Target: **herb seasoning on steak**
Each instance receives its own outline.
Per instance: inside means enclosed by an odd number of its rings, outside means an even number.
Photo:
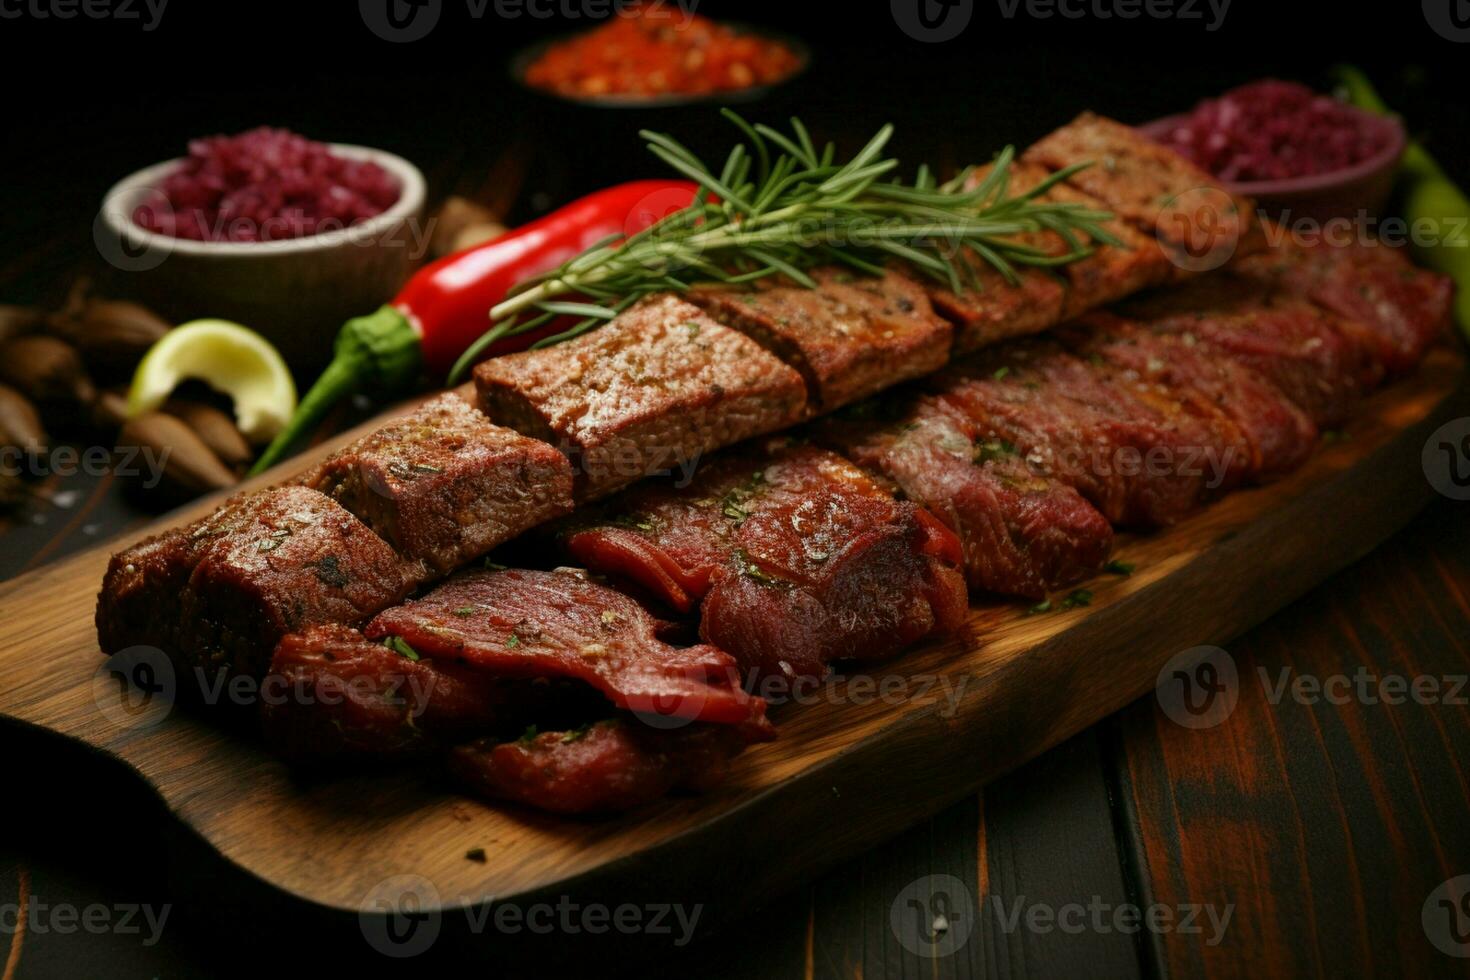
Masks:
[[[1098,511],[1069,486],[1046,476],[1003,439],[987,438],[978,428],[931,397],[889,398],[871,413],[857,413],[818,425],[816,438],[897,485],[909,499],[921,504],[953,530],[962,543],[967,581],[971,589],[1040,599],[1050,591],[1095,573],[1107,559],[1113,539],[1112,528]]]
[[[550,446],[494,424],[459,395],[447,394],[431,401],[409,415],[391,422],[324,461],[303,480],[306,484],[334,498],[392,544],[404,558],[424,564],[426,575],[441,576],[478,558],[523,531],[572,510],[572,473],[566,458]]]
[[[1091,329],[1072,329],[1061,335],[1080,356],[1098,359],[1122,372],[1124,378],[1135,383],[1162,387],[1200,416],[1223,418],[1235,430],[1247,459],[1246,472],[1251,479],[1266,480],[1292,471],[1304,462],[1315,446],[1319,430],[1309,417],[1277,387],[1244,364],[1217,356],[1181,337],[1154,333],[1139,325],[1107,313],[1095,313],[1079,321]]]
[[[941,523],[913,503],[899,501],[850,462],[824,450],[778,438],[763,447],[722,455],[703,466],[692,484],[681,489],[661,484],[635,488],[596,513],[574,519],[562,536],[569,554],[595,571],[630,579],[676,610],[700,609],[700,636],[735,656],[743,667],[763,677],[820,677],[834,659],[881,659],[927,636],[957,629],[967,609],[959,543]]]
[[[261,719],[268,744],[282,756],[294,762],[320,763],[343,758],[390,759],[417,757],[492,730],[511,730],[526,718],[529,685],[519,689],[488,675],[424,659],[414,660],[385,645],[368,641],[355,629],[339,625],[318,626],[283,638],[273,656],[269,674],[262,683]]]
[[[104,653],[136,645],[157,646],[183,666],[222,667],[235,674],[262,676],[277,643],[285,634],[321,624],[358,622],[401,600],[417,582],[414,570],[365,525],[323,494],[302,486],[288,486],[234,498],[194,525],[168,530],[112,557],[96,608],[99,642]]]
[[[381,613],[364,628],[364,634],[375,641],[398,637],[419,655],[441,663],[456,663],[491,676],[509,679],[551,678],[580,681],[599,691],[617,708],[651,716],[736,725],[764,737],[771,731],[765,716],[765,702],[740,689],[735,662],[726,652],[709,645],[676,648],[658,639],[654,618],[633,599],[572,571],[473,570],[453,577],[424,596]]]
[[[1214,419],[1200,419],[1166,391],[1125,384],[1105,366],[1075,357],[1053,342],[1025,340],[941,372],[928,387],[951,410],[970,423],[984,439],[1007,442],[1044,473],[1079,490],[1113,525],[1157,526],[1174,523],[1214,493],[1239,483],[1246,461],[1234,434]]]
[[[1087,111],[1072,122],[1049,134],[1027,149],[1021,159],[1053,171],[1089,161],[1091,165],[1071,175],[1066,182],[1095,199],[1141,231],[1156,236],[1166,248],[1172,250],[1181,269],[1218,267],[1233,255],[1250,253],[1261,245],[1252,204],[1229,194],[1217,180],[1175,152],[1148,139],[1135,129]]]
[[[476,367],[475,378],[484,409],[495,421],[564,449],[576,468],[578,500],[598,498],[649,475],[691,465],[702,454],[794,423],[802,417],[807,399],[800,375],[747,337],[710,319],[702,310],[673,295],[661,294],[638,303],[605,326],[559,346],[493,358]]]
[[[935,313],[923,288],[910,277],[890,270],[881,277],[857,276],[845,268],[825,268],[809,272],[817,284],[814,289],[795,284],[762,285],[752,288],[704,287],[691,291],[688,298],[722,322],[740,330],[801,372],[810,390],[813,411],[830,411],[897,383],[935,371],[949,360],[953,327]]]

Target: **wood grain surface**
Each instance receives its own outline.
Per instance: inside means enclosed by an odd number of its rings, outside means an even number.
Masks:
[[[398,874],[425,878],[444,910],[508,900],[527,902],[567,893],[587,901],[678,894],[726,914],[795,885],[850,853],[871,846],[1119,709],[1152,687],[1165,660],[1199,643],[1227,641],[1367,551],[1410,518],[1430,495],[1418,461],[1427,434],[1461,408],[1463,368],[1459,356],[1442,350],[1412,380],[1381,393],[1345,432],[1288,481],[1230,496],[1166,533],[1123,540],[1118,553],[1137,570],[1092,582],[1090,606],[1033,616],[1010,602],[978,605],[966,635],[916,649],[869,674],[847,677],[813,700],[776,711],[782,739],[742,755],[729,782],[705,797],[671,800],[612,821],[568,821],[465,800],[425,773],[375,774],[300,783],[247,736],[179,709],[146,727],[108,710],[121,695],[116,683],[94,683],[100,661],[89,616],[109,548],[95,549],[0,586],[0,611],[18,638],[0,656],[8,684],[0,698],[4,715],[78,739],[136,769],[177,817],[235,866],[289,894],[326,908],[355,912]],[[728,854],[755,844],[767,860],[732,875]],[[1006,868],[1003,855],[986,873],[999,886],[1029,880]],[[904,696],[874,700],[867,686],[885,682],[908,687]],[[1025,960],[1025,941],[984,947],[1016,961]],[[935,687],[917,697],[920,686],[936,678],[959,696],[948,704]],[[1124,957],[1126,950],[1100,936],[1097,958]],[[1136,791],[1142,821],[1155,798]],[[203,502],[171,518],[185,521],[209,506]],[[486,863],[464,859],[472,848],[485,848]],[[822,848],[801,846],[820,834]]]
[[[1419,925],[1424,898],[1450,875],[1470,873],[1470,811],[1458,792],[1467,782],[1470,724],[1464,705],[1304,705],[1247,682],[1225,723],[1204,731],[1180,729],[1151,693],[1009,773],[798,885],[741,902],[717,931],[705,917],[690,944],[667,942],[634,958],[607,952],[592,963],[599,976],[743,978],[1300,976],[1470,976],[1470,962],[1435,950]],[[248,71],[185,99],[151,99],[147,132],[138,130],[138,83],[97,87],[98,72],[130,81],[149,63],[172,85],[179,50],[210,50],[221,29],[236,37],[246,20],[220,7],[221,24],[145,35],[96,33],[108,56],[54,25],[59,63],[91,65],[65,82],[19,85],[17,134],[34,136],[3,195],[11,247],[0,260],[3,300],[58,305],[78,273],[100,276],[104,294],[126,295],[126,285],[99,260],[90,237],[98,199],[115,176],[154,162],[203,132],[240,130],[267,120],[351,142],[385,145],[422,165],[435,195],[460,194],[493,206],[516,224],[594,185],[568,179],[575,157],[548,148],[540,118],[507,97],[493,43],[517,44],[507,21],[488,31],[439,31],[470,49],[456,57],[432,46],[418,63],[397,47],[355,48],[356,76],[340,63],[263,89]],[[1444,96],[1461,78],[1459,46],[1431,37],[1416,4],[1392,11],[1403,31],[1385,30],[1386,7],[1365,39],[1361,20],[1301,12],[1321,42],[1306,48],[1259,43],[1280,33],[1284,7],[1233,8],[1221,32],[1122,19],[1075,25],[1089,52],[1069,49],[1054,18],[1026,43],[1018,20],[971,26],[972,45],[903,44],[886,5],[850,10],[808,75],[806,121],[854,147],[885,119],[899,122],[907,159],[965,163],[1010,141],[1027,142],[1087,106],[1122,119],[1150,119],[1264,73],[1322,81],[1321,69],[1346,57],[1371,57],[1385,94],[1464,185],[1463,107]],[[242,904],[254,881],[182,832],[162,802],[122,764],[41,730],[0,720],[7,792],[0,814],[0,958],[6,980],[88,976],[209,978],[279,974],[501,974],[452,955],[435,971],[422,959],[389,961],[366,946],[354,917],[331,932],[278,890]],[[1470,670],[1470,506],[1438,497],[1402,531],[1226,647],[1242,672],[1403,670],[1464,677]],[[0,580],[111,542],[133,540],[158,510],[108,473],[37,480],[35,503],[0,521]],[[1038,896],[1048,904],[1112,901],[1235,905],[1230,928],[1214,947],[1202,935],[1011,929],[996,921],[988,898]],[[902,947],[885,917],[903,889],[936,873],[961,879],[981,916],[960,949],[935,959]],[[6,909],[148,907],[169,914],[160,934],[7,928]],[[851,831],[836,812],[818,834],[791,834],[785,847],[822,850]],[[769,863],[765,841],[752,838],[728,852],[732,876]],[[1403,73],[1396,41],[1406,32],[1415,57],[1440,44],[1445,64]],[[935,87],[986,95],[985,111],[957,111]],[[263,17],[256,50],[279,49],[281,18]],[[334,12],[330,40],[315,53],[325,60],[345,42]],[[815,4],[806,14],[824,27],[799,33],[821,38],[831,12]],[[881,783],[872,790],[896,811],[911,804]],[[24,118],[39,93],[56,91],[56,111],[41,107]],[[588,166],[604,184],[600,151]],[[802,12],[781,5],[781,24]]]

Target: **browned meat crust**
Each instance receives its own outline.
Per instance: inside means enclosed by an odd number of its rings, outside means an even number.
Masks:
[[[1268,289],[1278,289],[1316,304],[1349,329],[1366,335],[1376,359],[1393,376],[1413,370],[1431,347],[1448,335],[1455,286],[1448,277],[1412,266],[1403,250],[1372,242],[1336,245],[1324,239],[1310,244],[1292,242],[1289,234],[1280,246],[1242,262],[1241,273]]]
[[[183,666],[217,668],[255,677],[263,676],[276,643],[286,634],[320,624],[357,622],[404,598],[416,583],[413,570],[382,539],[331,499],[307,487],[288,486],[234,498],[206,518],[190,526],[167,531],[114,556],[105,575],[96,615],[101,650],[111,653],[137,644],[158,647]]]
[[[458,663],[487,675],[511,679],[557,678],[581,682],[602,693],[617,708],[646,715],[735,725],[763,737],[771,733],[764,702],[739,688],[735,662],[726,652],[709,645],[678,648],[659,640],[655,619],[632,598],[573,572],[508,569],[499,571],[469,571],[453,577],[423,597],[380,613],[363,631],[370,639],[401,638],[418,654],[441,663]]]
[[[1135,129],[1087,111],[1072,122],[1041,139],[1025,151],[1022,160],[1056,171],[1075,164],[1091,161],[1092,165],[1068,178],[1069,184],[1098,200],[1137,229],[1156,236],[1173,254],[1180,271],[1215,269],[1234,254],[1245,255],[1263,245],[1252,202],[1229,194],[1217,180],[1169,149],[1151,141]]]
[[[938,312],[956,325],[954,348],[956,354],[966,354],[1008,338],[1038,333],[1061,321],[1067,301],[1066,279],[1054,272],[1033,267],[1017,267],[1018,282],[1013,285],[996,269],[976,256],[965,254],[960,258],[969,268],[970,286],[958,294],[937,283],[929,283],[931,301]],[[1037,247],[1046,247],[1039,242],[1027,241]]]
[[[270,672],[262,684],[261,718],[266,740],[275,751],[294,762],[319,762],[354,757],[391,759],[421,756],[444,746],[444,740],[459,741],[494,730],[507,730],[507,720],[519,714],[516,695],[523,693],[494,678],[424,659],[415,661],[383,645],[367,641],[358,630],[340,625],[318,626],[283,638],[273,656]]]
[[[1138,231],[1123,221],[1115,219],[1101,223],[1104,229],[1121,243],[1117,246],[1094,243],[1094,254],[1065,266],[1062,270],[1069,284],[1063,318],[1070,318],[1086,311],[1098,308],[1150,287],[1164,284],[1176,278],[1179,270],[1170,260],[1156,238]],[[1063,182],[1047,193],[1049,199],[1080,204],[1094,210],[1110,210],[1105,203]]]
[[[1125,381],[1114,370],[1071,355],[1054,342],[1024,340],[946,370],[929,382],[929,389],[961,417],[973,424],[984,439],[1007,442],[1047,475],[1077,489],[1114,525],[1163,526],[1177,521],[1203,501],[1240,483],[1249,462],[1239,432],[1219,416],[1201,417],[1164,388]]]
[[[495,425],[457,394],[448,394],[433,400],[407,416],[389,423],[328,459],[304,478],[305,484],[331,496],[393,545],[404,558],[423,564],[427,576],[437,577],[478,558],[519,533],[572,510],[572,471],[566,458],[549,445]]]
[[[929,396],[887,399],[857,407],[872,410],[830,420],[818,426],[814,437],[896,484],[908,498],[922,505],[955,531],[963,545],[967,580],[971,589],[1035,598],[1096,572],[1107,559],[1113,539],[1112,529],[1100,513],[1069,486],[1048,477],[1001,439],[987,439],[978,427]]]
[[[1009,283],[1000,272],[967,249],[961,256],[971,282],[968,288],[958,294],[928,278],[923,279],[937,310],[956,323],[955,353],[968,353],[1007,338],[1036,333],[1078,313],[1109,303],[1140,289],[1170,281],[1176,269],[1155,239],[1116,219],[1102,223],[1104,228],[1122,244],[1115,246],[1080,239],[1076,244],[1095,248],[1091,256],[1058,269],[1016,265],[1017,284]],[[1018,161],[1009,166],[1006,193],[1013,196],[1031,191],[1051,174],[1043,167]],[[1017,236],[1019,241],[1053,258],[1073,251],[1073,245],[1057,233],[1048,231]],[[1108,211],[1107,205],[1071,186],[1060,183],[1041,196],[1044,201],[1077,203],[1097,211]],[[992,168],[988,166],[977,170],[975,181],[983,180]]]
[[[576,495],[580,501],[600,497],[650,474],[687,466],[701,455],[748,437],[782,428],[802,418],[806,406],[805,387],[799,374],[744,335],[712,320],[700,309],[670,294],[647,298],[602,328],[560,346],[494,358],[477,367],[475,377],[483,408],[494,420],[557,446],[570,457],[577,475]]]
[[[693,290],[688,298],[720,321],[737,328],[801,372],[808,384],[812,411],[828,411],[850,403],[889,386],[939,369],[949,358],[953,326],[935,314],[922,286],[904,274],[889,271],[881,277],[857,276],[847,269],[827,268],[811,272],[819,286],[767,285],[753,289],[705,288]]]
[[[569,553],[592,569],[631,580],[676,610],[700,609],[702,637],[733,655],[747,672],[778,678],[822,676],[833,659],[881,659],[924,637],[957,629],[968,609],[958,540],[937,519],[911,502],[899,501],[850,462],[830,452],[776,438],[767,445],[708,461],[688,488],[654,485],[635,488],[600,512],[573,518],[562,536]]]
[[[1237,431],[1241,447],[1247,455],[1247,476],[1262,481],[1290,472],[1303,463],[1314,447],[1319,431],[1310,418],[1276,386],[1247,365],[1218,355],[1182,336],[1158,333],[1109,313],[1093,313],[1080,322],[1090,329],[1068,329],[1061,336],[1080,356],[1097,359],[1123,372],[1124,382],[1162,387],[1195,413],[1208,418],[1218,417]]]

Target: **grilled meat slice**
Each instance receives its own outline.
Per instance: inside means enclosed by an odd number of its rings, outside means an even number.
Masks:
[[[493,424],[463,398],[453,393],[438,397],[407,416],[391,422],[326,460],[305,477],[304,483],[332,497],[393,545],[403,557],[423,564],[427,576],[438,577],[480,557],[521,532],[572,510],[572,471],[567,459],[551,446]]]
[[[622,709],[648,715],[735,725],[762,735],[770,732],[764,701],[746,694],[739,686],[735,662],[726,652],[706,644],[680,649],[659,640],[655,619],[630,597],[570,571],[507,570],[462,572],[418,599],[380,613],[363,630],[370,640],[398,637],[420,655],[441,663],[459,663],[490,676],[511,679],[570,679],[589,685]]]
[[[932,379],[928,388],[944,405],[971,424],[982,439],[1010,444],[1043,473],[1077,489],[1114,525],[1154,526],[1172,524],[1212,494],[1238,483],[1247,462],[1234,434],[1216,418],[1202,418],[1166,392],[1121,379],[1117,372],[1071,355],[1054,342],[1028,341],[1012,344],[985,357],[954,366]]]
[[[1413,266],[1400,249],[1374,243],[1333,244],[1325,239],[1310,244],[1296,243],[1289,238],[1279,246],[1243,262],[1242,273],[1294,296],[1312,302],[1338,318],[1366,329],[1374,342],[1376,358],[1392,376],[1415,368],[1431,347],[1445,336],[1450,322],[1454,285],[1447,277]]]
[[[933,302],[939,312],[956,323],[955,351],[963,355],[1006,338],[1040,332],[1071,316],[1115,300],[1146,287],[1169,281],[1175,270],[1156,240],[1115,219],[1101,224],[1121,244],[1117,246],[1081,239],[1076,244],[1094,247],[1094,254],[1057,270],[1025,265],[1015,265],[1016,283],[1012,282],[968,248],[959,256],[970,287],[959,293],[925,278]],[[1007,194],[1012,196],[1032,191],[1051,175],[1040,165],[1013,162],[1007,174]],[[1055,232],[1045,231],[1016,236],[1018,241],[1054,258],[1074,251],[1074,245]],[[1108,209],[1102,202],[1066,184],[1057,184],[1040,196],[1043,201],[1076,203],[1100,212]],[[975,183],[988,177],[990,166],[977,170]]]
[[[294,762],[318,763],[345,758],[387,759],[421,757],[451,744],[493,731],[514,731],[527,715],[526,698],[537,693],[529,684],[519,686],[451,664],[412,659],[384,645],[367,641],[357,629],[336,625],[315,627],[283,637],[273,656],[270,672],[262,683],[261,719],[266,740],[277,753]]]
[[[972,252],[966,251],[959,256],[971,284],[959,294],[937,283],[929,284],[931,301],[938,312],[955,324],[954,350],[956,354],[966,354],[1008,338],[1039,333],[1061,321],[1067,301],[1066,279],[1054,272],[1033,266],[1019,266],[1015,270],[1018,281],[1012,285],[999,271]],[[1043,249],[1050,247],[1045,232],[1019,237],[1024,243]]]
[[[957,416],[930,396],[892,398],[872,413],[857,412],[821,423],[814,437],[867,469],[893,482],[908,497],[935,515],[956,533],[962,543],[967,581],[971,589],[1035,598],[1096,572],[1108,558],[1114,533],[1104,517],[1072,488],[1046,476],[1005,441],[985,438],[971,422]]]
[[[1157,238],[1172,255],[1181,271],[1215,269],[1234,255],[1245,255],[1260,248],[1264,242],[1250,201],[1230,195],[1217,180],[1182,157],[1121,123],[1087,112],[1026,149],[1022,159],[1055,172],[1081,162],[1091,164],[1068,178],[1068,183],[1099,201],[1138,229]]]
[[[1385,371],[1378,359],[1379,345],[1369,330],[1354,321],[1325,313],[1315,305],[1293,297],[1256,276],[1233,269],[1123,305],[1120,311],[1154,333],[1178,335],[1183,341],[1244,364],[1276,385],[1320,427],[1329,427],[1343,422],[1362,398],[1382,381]]]
[[[800,420],[807,404],[802,376],[747,337],[712,320],[698,308],[672,295],[664,294],[645,299],[602,328],[558,346],[490,359],[476,368],[475,377],[483,408],[495,421],[557,446],[570,457],[576,472],[576,495],[579,500],[595,499],[651,474],[687,466],[702,454]]]
[[[1094,254],[1062,267],[1069,286],[1062,316],[1070,318],[1116,301],[1150,287],[1174,281],[1178,275],[1178,267],[1171,261],[1156,238],[1136,230],[1124,221],[1115,218],[1102,223],[1102,227],[1120,244],[1092,243]],[[1047,193],[1048,199],[1079,204],[1092,210],[1108,211],[1106,204],[1063,182]]]
[[[1157,333],[1109,313],[1093,313],[1080,321],[1085,327],[1069,329],[1062,337],[1079,356],[1098,359],[1124,372],[1126,379],[1162,387],[1204,417],[1223,416],[1240,434],[1249,459],[1246,469],[1252,479],[1269,479],[1289,472],[1301,465],[1314,449],[1318,432],[1310,418],[1278,388],[1244,364],[1214,354],[1181,336]]]
[[[687,298],[724,324],[737,328],[802,373],[807,383],[812,411],[831,411],[896,383],[930,373],[947,363],[954,328],[935,313],[922,287],[908,276],[891,270],[880,277],[859,277],[843,267],[812,270],[815,289],[795,284],[767,284],[751,288],[708,287],[691,291]]]
[[[748,743],[739,731],[730,727],[697,723],[679,730],[657,730],[626,719],[608,719],[579,730],[546,732],[506,743],[486,738],[455,749],[450,756],[450,769],[469,790],[487,798],[510,800],[547,811],[566,814],[615,812],[628,810],[660,798],[675,788],[703,792],[716,786],[725,776],[730,762]]]
[[[110,653],[135,645],[157,646],[182,666],[223,668],[236,675],[263,676],[277,642],[286,634],[320,624],[357,622],[404,598],[416,584],[415,570],[366,526],[325,495],[305,487],[288,486],[233,498],[205,519],[187,527],[169,530],[112,557],[100,594],[96,618],[101,649]]]
[[[742,452],[726,454],[703,465],[692,484],[681,489],[662,484],[633,489],[599,512],[573,518],[561,535],[569,553],[593,570],[630,579],[676,610],[701,610],[700,636],[734,655],[743,667],[763,677],[822,677],[830,661],[881,659],[924,637],[958,628],[967,610],[959,543],[947,528],[912,502],[900,502],[851,463],[829,452],[779,439]]]
[[[1163,284],[1173,279],[1177,270],[1153,236],[1142,233],[1117,217],[1101,222],[1101,227],[1120,243],[1116,245],[1082,239],[1079,244],[1093,247],[1094,254],[1064,266],[1060,271],[1068,285],[1062,316],[1067,318],[1112,302],[1150,286]],[[1041,201],[1075,204],[1093,211],[1109,211],[1108,204],[1062,181],[1055,184],[1039,197]],[[1017,161],[1011,167],[1008,181],[1011,195],[1032,191],[1052,175],[1044,167]],[[1073,247],[1056,233],[1044,233],[1032,241],[1044,241],[1047,254],[1057,256],[1068,254]]]

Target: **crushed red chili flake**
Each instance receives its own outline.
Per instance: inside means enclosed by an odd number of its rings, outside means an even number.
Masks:
[[[583,35],[550,46],[524,72],[527,84],[573,97],[612,95],[649,96],[698,94],[737,90],[774,83],[788,77],[800,67],[800,56],[780,40],[737,31],[669,4],[641,4],[623,7],[607,23]]]
[[[376,163],[339,157],[326,145],[282,129],[262,127],[236,135],[202,138],[190,142],[187,157],[134,212],[134,221],[146,230],[191,240],[246,242],[292,239],[345,228],[384,212],[397,201],[402,191],[397,179]]]
[[[1217,98],[1203,101],[1159,140],[1221,179],[1237,182],[1293,178],[1334,172],[1364,161],[1385,148],[1387,137],[1383,128],[1365,125],[1364,118],[1350,107],[1297,83],[1268,79],[1241,86]]]

